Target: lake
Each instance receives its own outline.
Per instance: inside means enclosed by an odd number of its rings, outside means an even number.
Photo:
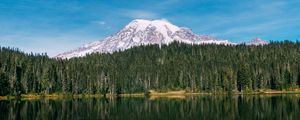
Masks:
[[[4,100],[0,101],[0,114],[1,120],[12,119],[35,119],[39,120],[48,119],[55,119],[53,120],[61,119],[65,120],[88,119],[113,120],[173,120],[221,120],[233,120],[238,119],[242,120],[275,119],[281,120],[298,119],[300,118],[300,95],[294,94],[288,94],[284,95],[246,95],[242,96],[236,95],[232,96],[218,95],[188,96],[153,97],[126,97],[104,98],[59,99],[49,99],[27,100]]]

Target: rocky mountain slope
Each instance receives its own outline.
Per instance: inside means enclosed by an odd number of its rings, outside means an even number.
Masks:
[[[118,32],[102,40],[87,44],[80,47],[76,49],[62,53],[56,56],[58,58],[68,58],[85,56],[87,54],[96,52],[103,53],[112,53],[112,52],[125,50],[135,46],[154,44],[168,44],[174,41],[177,41],[189,44],[194,44],[198,45],[203,44],[223,44],[227,45],[232,44],[232,45],[236,44],[226,40],[220,39],[207,35],[198,35],[192,32],[192,30],[188,28],[180,27],[176,26],[165,20],[149,20],[137,19],[132,21],[122,29]],[[248,44],[258,44],[263,43],[258,39]]]

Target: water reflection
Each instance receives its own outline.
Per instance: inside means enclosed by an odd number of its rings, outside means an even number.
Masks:
[[[127,119],[134,120],[132,119],[147,120],[145,119],[153,120],[168,119],[172,120],[177,119],[181,120],[186,119],[192,120],[199,119],[207,120],[210,119],[222,119],[222,120],[226,119],[230,120],[239,119],[245,120],[250,119],[276,119],[281,120],[296,119],[300,119],[300,95],[289,95],[267,96],[262,96],[187,96],[180,98],[175,97],[171,98],[165,97],[147,98],[139,97],[131,98],[127,97],[90,99],[59,99],[53,100],[49,99],[35,100],[12,100],[0,101],[0,113],[1,119],[48,119],[61,119],[65,120],[70,119],[101,119],[105,120],[112,119]]]

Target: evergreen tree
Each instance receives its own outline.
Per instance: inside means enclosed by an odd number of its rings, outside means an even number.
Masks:
[[[1,87],[0,92],[0,96],[4,96],[9,94],[10,87],[9,86],[9,79],[7,75],[0,69],[0,89]]]
[[[237,75],[237,80],[238,90],[241,91],[248,89],[252,89],[250,87],[250,75],[248,67],[248,65],[244,65],[238,70]]]
[[[134,47],[130,49],[123,51],[111,53],[96,53],[90,54],[84,57],[67,59],[62,59],[50,58],[45,54],[26,54],[14,48],[10,48],[0,47],[0,56],[1,88],[3,95],[8,92],[12,95],[18,95],[22,93],[49,93],[58,92],[71,94],[90,93],[99,93],[104,94],[109,93],[116,94],[125,93],[144,92],[153,89],[158,91],[177,90],[186,90],[189,92],[194,92],[203,91],[208,92],[231,91],[259,90],[262,89],[293,89],[300,86],[300,71],[299,67],[300,55],[299,56],[300,43],[284,41],[285,42],[273,42],[267,45],[259,46],[236,45],[232,46],[228,45],[192,45],[176,42],[166,45],[149,45]]]
[[[22,68],[19,66],[17,66],[16,69],[16,79],[14,87],[15,85],[15,95],[20,96],[22,92],[21,78],[22,76]]]

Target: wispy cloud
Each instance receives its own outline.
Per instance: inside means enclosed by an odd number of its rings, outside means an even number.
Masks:
[[[99,20],[101,21],[93,21],[91,22],[99,25],[105,25],[107,23],[104,21]]]
[[[98,21],[93,21],[90,23],[95,24],[101,26],[102,29],[106,30],[110,30],[112,28],[107,22],[100,20]]]
[[[229,29],[223,33],[221,34],[226,35],[243,33],[247,32],[250,33],[254,33],[266,31],[270,31],[283,28],[286,27],[298,24],[300,24],[296,22],[300,20],[300,18],[290,18],[288,19],[283,20],[279,20],[263,23],[252,25],[250,25]],[[297,23],[295,24],[287,24],[289,23]]]
[[[37,53],[46,53],[51,57],[52,57],[58,54],[78,47],[84,44],[101,39],[99,38],[98,38],[90,36],[85,36],[77,35],[74,33],[63,33],[55,35],[45,34],[36,35],[35,33],[27,33],[23,32],[25,33],[17,33],[8,35],[4,35],[0,36],[0,45],[3,46],[7,46],[20,48],[21,50],[26,52],[28,53],[32,52]]]
[[[157,16],[159,15],[155,13],[150,11],[138,10],[121,10],[121,14],[127,17],[135,19],[137,18],[152,19],[159,17]]]
[[[290,11],[294,9],[289,7],[294,4],[294,2],[286,1],[267,1],[253,0],[255,1],[243,2],[238,2],[232,7],[229,6],[221,8],[217,11],[209,14],[200,14],[202,15],[184,13],[178,14],[171,16],[171,20],[181,19],[183,24],[187,24],[187,27],[193,28],[196,33],[200,33],[212,34],[218,37],[225,39],[229,39],[235,41],[240,41],[245,38],[265,36],[269,39],[276,37],[275,33],[282,31],[281,29],[285,28],[285,32],[288,32],[287,28],[290,28],[294,26],[299,25],[297,21],[299,21],[299,15],[296,15],[294,11]],[[190,23],[186,23],[187,20]],[[230,7],[230,9],[227,8]]]
[[[159,19],[166,18],[176,25],[183,27],[190,27],[195,33],[202,34],[212,34],[223,39],[228,39],[235,42],[241,42],[241,40],[262,36],[266,39],[278,39],[278,35],[283,39],[299,39],[300,15],[298,15],[300,0],[253,0],[249,1],[233,0],[217,0],[213,1],[205,0],[165,0],[161,1],[157,0],[148,0],[143,1],[139,0],[125,1],[79,1],[65,2],[57,0],[45,1],[22,0],[17,2],[10,0],[0,0],[0,46],[11,46],[18,47],[28,52],[47,52],[52,56],[62,52],[92,41],[97,40],[116,32],[133,19]]]

